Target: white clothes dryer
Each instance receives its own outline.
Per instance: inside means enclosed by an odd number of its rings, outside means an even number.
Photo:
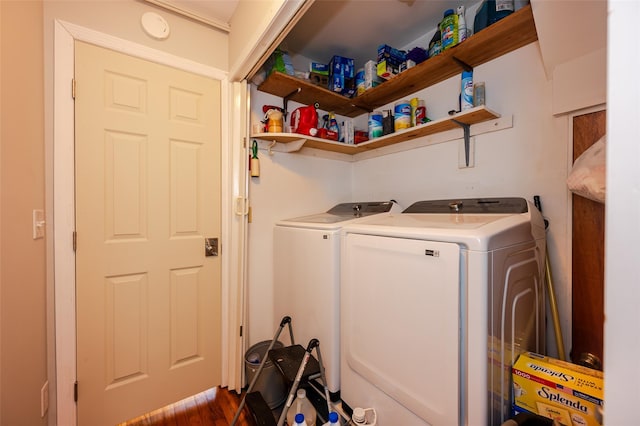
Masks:
[[[341,393],[343,401],[350,407],[370,407],[376,409],[380,426],[469,425],[499,425],[509,418],[511,365],[521,351],[543,352],[545,339],[544,317],[545,307],[543,272],[545,253],[545,232],[542,216],[532,204],[521,198],[475,199],[424,201],[413,204],[402,213],[370,218],[343,227],[341,306]]]
[[[286,315],[291,317],[295,341],[305,347],[312,338],[318,338],[331,399],[335,401],[339,400],[340,388],[340,249],[340,231],[344,225],[377,215],[400,209],[394,207],[394,201],[385,202],[355,202],[338,204],[326,212],[317,214],[280,221],[276,225],[274,231],[274,292],[275,318],[281,318]]]

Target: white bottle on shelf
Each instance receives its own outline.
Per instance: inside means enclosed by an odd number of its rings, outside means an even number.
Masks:
[[[460,43],[467,38],[467,30],[465,18],[465,7],[466,6],[462,5],[457,7],[458,23],[458,43]]]

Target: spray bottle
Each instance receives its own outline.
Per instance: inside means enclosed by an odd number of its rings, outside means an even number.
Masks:
[[[473,71],[463,71],[461,79],[461,95],[460,100],[461,102],[460,107],[461,111],[473,108]]]
[[[465,9],[464,5],[462,5],[457,7],[458,23],[458,43],[463,42],[467,37],[467,30],[465,16]]]

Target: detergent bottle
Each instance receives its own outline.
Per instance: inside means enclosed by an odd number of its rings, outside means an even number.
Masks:
[[[297,396],[293,402],[287,413],[287,423],[291,425],[295,424],[294,421],[297,414],[303,413],[307,426],[315,426],[317,414],[316,409],[306,396],[306,392],[305,389],[298,389],[296,394]]]
[[[334,413],[333,411],[329,413],[328,420],[323,426],[339,426],[340,424],[339,420],[339,416],[335,411]]]
[[[375,409],[371,408],[364,408],[356,407],[353,411],[352,418],[353,424],[358,425],[362,425],[373,426],[377,424],[377,417]]]
[[[334,132],[336,132],[338,136],[338,140],[340,140],[340,126],[339,126],[334,112],[329,112],[329,122],[328,129]]]
[[[295,426],[308,426],[308,424],[305,420],[304,414],[300,413],[299,413],[297,415],[296,413],[294,420],[296,422],[291,425]]]
[[[458,15],[454,13],[454,9],[449,9],[444,12],[444,17],[440,24],[441,39],[442,51],[446,50],[458,44]]]

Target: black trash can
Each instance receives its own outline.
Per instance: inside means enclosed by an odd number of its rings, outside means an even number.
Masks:
[[[260,376],[254,386],[253,391],[259,391],[270,409],[274,409],[283,404],[287,396],[287,386],[284,378],[277,369],[271,360],[267,359]],[[267,351],[271,342],[270,340],[257,343],[249,348],[245,355],[245,373],[249,385],[257,373],[263,357],[267,356]],[[282,348],[284,345],[279,341],[275,343],[274,348]]]

